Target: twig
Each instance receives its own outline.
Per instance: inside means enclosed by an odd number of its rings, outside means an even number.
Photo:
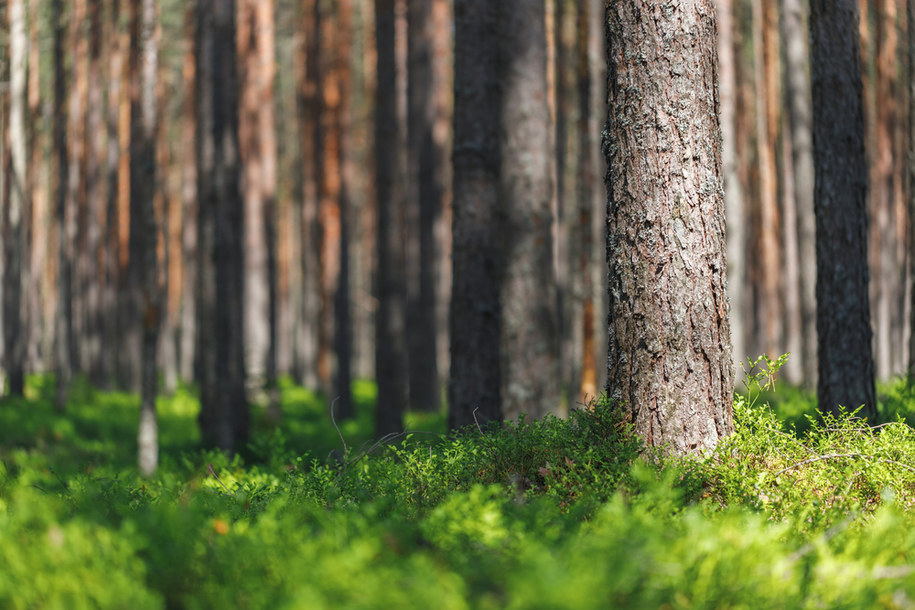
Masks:
[[[344,454],[344,461],[346,461],[349,451],[344,438],[335,420],[334,412],[334,408],[336,403],[340,398],[338,395],[332,402],[330,409],[330,414],[333,425],[337,432],[343,446]]]
[[[232,493],[228,488],[221,480],[217,475],[213,466],[210,462],[207,465],[207,470],[208,474],[214,478],[223,488],[226,492],[230,494]]]
[[[899,461],[886,459],[859,453],[850,453],[840,454],[831,454],[821,455],[798,462],[787,467],[775,473],[776,477],[790,470],[812,463],[825,460],[839,458],[858,458],[872,460],[883,463],[899,466],[915,473],[915,468],[909,465]]]

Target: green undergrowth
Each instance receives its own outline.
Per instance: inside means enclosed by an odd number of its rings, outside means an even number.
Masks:
[[[736,432],[710,454],[679,460],[645,450],[626,424],[602,401],[563,420],[552,418],[445,433],[442,414],[411,414],[410,432],[382,443],[371,439],[373,388],[365,383],[355,388],[357,417],[341,422],[329,418],[329,401],[286,382],[281,385],[283,421],[274,428],[258,406],[251,446],[234,458],[199,449],[195,422],[197,403],[191,388],[159,401],[163,464],[156,477],[141,480],[134,467],[137,397],[77,388],[65,416],[52,409],[53,388],[46,379],[32,379],[25,401],[0,400],[0,608],[404,608],[908,608],[915,607],[915,432],[905,423],[910,403],[900,389],[893,419],[874,428],[850,415],[823,421],[806,411],[803,432],[765,399],[769,378],[760,376],[751,392],[735,399]]]

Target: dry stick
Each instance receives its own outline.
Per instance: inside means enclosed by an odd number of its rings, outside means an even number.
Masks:
[[[345,461],[349,453],[349,450],[347,446],[343,436],[335,420],[334,412],[334,408],[336,404],[340,397],[339,396],[333,399],[330,409],[330,412],[332,423],[336,430],[343,446],[344,452],[343,456]]]

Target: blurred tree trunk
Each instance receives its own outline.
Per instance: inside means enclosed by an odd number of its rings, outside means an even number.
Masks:
[[[102,100],[102,0],[89,0],[88,7],[89,28],[88,41],[87,105],[85,116],[84,145],[86,160],[86,213],[84,235],[84,276],[82,280],[85,293],[83,319],[84,334],[82,351],[88,377],[94,385],[101,386],[104,381],[102,370],[102,347],[101,327],[103,316],[101,309],[105,280],[104,258],[106,248],[102,237],[105,230],[106,216],[104,192],[105,181],[101,178],[105,151],[105,132],[102,128],[104,107]]]
[[[502,1],[502,32],[513,34],[501,36],[503,59],[502,152],[501,200],[499,205],[501,253],[502,357],[502,412],[506,418],[516,419],[523,413],[536,418],[550,413],[558,414],[560,406],[558,321],[552,231],[553,222],[549,111],[543,93],[546,89],[546,35],[543,2]]]
[[[48,327],[53,321],[53,301],[49,296],[53,281],[53,251],[49,234],[50,218],[48,195],[49,178],[48,160],[45,153],[48,131],[49,105],[42,100],[40,83],[42,54],[39,42],[39,21],[48,24],[39,11],[39,0],[29,0],[29,39],[28,112],[30,119],[28,126],[28,135],[30,158],[27,168],[27,190],[31,195],[31,209],[30,226],[28,303],[27,307],[28,335],[26,362],[44,370],[53,369],[52,361],[47,358],[54,351],[48,349],[49,342],[53,336]]]
[[[321,25],[322,15],[317,0],[304,0],[302,4],[302,41],[299,52],[300,80],[297,98],[297,116],[301,139],[302,160],[301,225],[300,267],[302,276],[302,287],[301,310],[298,314],[297,348],[295,355],[297,380],[306,387],[317,388],[323,379],[319,374],[319,321],[321,285],[320,278],[320,226],[318,222],[319,196],[319,170],[321,166],[323,139],[323,133],[318,127],[323,105],[318,84],[322,81],[321,70]]]
[[[500,193],[500,110],[503,104],[502,87],[489,86],[502,80],[498,40],[506,35],[498,18],[501,4],[485,0],[463,0],[454,4],[455,47],[454,82],[452,277],[450,336],[449,426],[453,428],[502,419],[500,344],[502,317],[499,296],[499,241],[501,237],[497,224]]]
[[[256,391],[270,390],[275,386],[276,315],[276,256],[275,252],[276,144],[273,91],[275,70],[273,1],[240,0],[239,7],[238,41],[241,70],[241,98],[240,137],[245,205],[245,248],[246,254],[245,325],[249,385]]]
[[[7,176],[8,201],[2,219],[4,252],[3,277],[3,329],[5,365],[11,395],[22,396],[24,391],[24,376],[27,340],[23,288],[28,283],[26,219],[30,212],[30,193],[28,189],[27,171],[28,153],[27,130],[28,120],[27,77],[29,50],[27,15],[25,0],[11,0],[7,3],[9,31],[8,155],[3,168]]]
[[[578,157],[576,187],[576,202],[577,210],[574,242],[579,253],[576,274],[582,285],[574,297],[582,302],[581,327],[581,349],[579,378],[574,380],[578,384],[577,399],[579,404],[589,405],[591,400],[597,397],[597,347],[596,343],[597,311],[595,305],[592,269],[595,265],[595,250],[593,234],[593,216],[596,164],[593,152],[596,148],[592,121],[594,113],[593,107],[591,47],[593,18],[591,14],[589,1],[578,2],[576,18],[576,64],[578,103]]]
[[[375,433],[379,436],[403,430],[402,416],[408,402],[405,319],[404,234],[404,193],[402,157],[397,151],[401,142],[397,102],[396,21],[396,0],[375,0],[375,20],[377,63],[377,82],[375,112],[375,175],[378,220],[377,231],[377,291],[378,305],[376,319],[376,379],[378,386]]]
[[[407,120],[408,150],[408,205],[415,211],[410,214],[411,224],[407,233],[418,236],[418,248],[410,252],[408,260],[413,260],[410,297],[408,302],[409,386],[411,407],[425,411],[438,411],[441,406],[441,390],[437,356],[436,309],[435,281],[437,273],[437,253],[435,227],[442,214],[444,151],[435,138],[436,102],[435,92],[438,88],[434,63],[435,28],[433,3],[428,0],[407,0],[408,44],[408,116]]]
[[[246,260],[245,297],[245,332],[249,385],[257,392],[267,390],[272,408],[276,408],[274,391],[276,380],[276,216],[276,142],[273,92],[275,72],[274,43],[274,13],[272,0],[241,0],[239,8],[238,42],[241,72],[241,97],[240,138],[245,206],[245,244]]]
[[[800,354],[793,354],[793,359],[800,361],[802,374],[801,381],[805,387],[814,388],[817,380],[816,331],[816,245],[814,203],[814,176],[812,130],[812,111],[810,95],[809,60],[803,3],[799,0],[781,0],[781,22],[784,44],[786,97],[791,139],[791,161],[793,168],[798,251],[801,324]]]
[[[52,0],[52,22],[54,29],[54,89],[53,112],[54,150],[56,154],[55,176],[58,264],[57,270],[58,276],[55,344],[55,368],[57,380],[56,407],[59,412],[65,409],[73,373],[74,349],[71,272],[72,251],[71,226],[71,205],[68,201],[66,176],[68,171],[66,120],[65,108],[67,92],[66,73],[64,54],[65,33],[64,26],[62,0]]]
[[[825,413],[837,413],[839,405],[852,409],[864,405],[861,415],[872,419],[876,414],[874,371],[868,290],[866,197],[868,176],[865,153],[858,23],[858,7],[855,0],[812,0],[810,18],[811,46],[812,94],[814,113],[814,157],[816,177],[815,193],[817,264],[817,317],[819,374],[818,395],[819,409]]]
[[[197,120],[196,115],[197,97],[195,85],[196,77],[196,53],[195,28],[196,20],[193,5],[188,5],[184,18],[184,40],[186,47],[183,59],[182,76],[182,88],[184,92],[181,113],[184,127],[181,138],[182,185],[181,190],[182,212],[182,252],[183,262],[180,333],[182,342],[179,349],[180,377],[186,381],[199,380],[199,367],[195,364],[198,358],[196,321],[199,249],[197,241],[199,208],[197,196],[197,169],[196,146]]]
[[[741,376],[739,365],[749,359],[746,344],[746,306],[744,297],[745,291],[746,265],[745,254],[746,231],[743,192],[739,174],[739,158],[737,144],[737,57],[734,39],[733,7],[731,0],[717,0],[719,73],[722,143],[722,171],[727,229],[728,296],[730,303],[730,314],[729,319],[735,368]]]
[[[907,202],[909,217],[908,231],[909,247],[909,265],[908,269],[910,286],[909,303],[910,322],[909,326],[907,376],[910,387],[915,384],[915,1],[909,0],[906,4],[906,12],[908,29],[906,42],[908,54],[907,72],[905,77],[908,90],[908,140],[907,144],[908,160],[907,168],[908,182]]]
[[[157,391],[157,348],[162,300],[159,292],[157,270],[157,243],[158,229],[154,204],[158,169],[156,161],[157,107],[156,84],[158,65],[157,12],[155,0],[131,0],[130,42],[131,142],[131,179],[130,200],[131,230],[130,235],[131,273],[138,275],[137,294],[132,293],[127,297],[135,299],[134,307],[138,315],[133,321],[141,337],[140,369],[141,373],[141,403],[138,436],[138,464],[141,475],[150,477],[156,469],[158,462],[158,440],[155,402]]]
[[[201,0],[197,5],[196,63],[198,190],[200,206],[198,224],[198,297],[197,328],[199,339],[201,412],[199,418],[203,441],[231,453],[243,446],[249,435],[249,416],[246,395],[243,341],[244,260],[242,247],[244,208],[240,188],[240,173],[238,141],[238,84],[234,0]]]
[[[608,177],[608,252],[611,306],[608,393],[616,408],[626,409],[645,443],[678,454],[710,449],[732,431],[733,364],[730,349],[726,287],[724,204],[722,200],[717,88],[716,20],[709,0],[680,0],[671,12],[630,0],[608,4],[607,25],[610,105],[605,152],[610,170]]]

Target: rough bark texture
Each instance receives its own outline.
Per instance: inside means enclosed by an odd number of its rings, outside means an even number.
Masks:
[[[812,137],[812,111],[810,95],[809,58],[803,8],[801,0],[782,0],[781,23],[785,48],[785,84],[788,101],[787,109],[791,133],[791,153],[794,181],[794,197],[796,206],[801,318],[801,353],[792,355],[795,360],[801,360],[802,383],[809,388],[815,387],[817,378],[816,291],[816,228],[814,210],[814,171]]]
[[[866,197],[868,172],[865,154],[858,26],[858,6],[856,0],[812,0],[810,18],[814,141],[817,272],[817,319],[819,372],[818,401],[821,412],[837,412],[839,405],[852,409],[865,405],[861,415],[874,417],[876,408],[868,290]]]
[[[500,65],[497,41],[505,35],[498,18],[500,4],[489,0],[464,0],[454,5],[455,41],[453,166],[452,285],[450,328],[451,346],[449,396],[449,424],[452,428],[474,423],[501,420],[500,357],[500,342],[502,319],[499,297],[499,232],[496,212],[499,201],[499,169],[501,165],[499,112],[503,101]]]
[[[28,250],[25,229],[25,221],[30,209],[30,196],[26,172],[28,156],[27,139],[27,101],[28,35],[25,0],[11,0],[8,4],[9,42],[9,132],[8,181],[9,199],[2,221],[3,231],[2,236],[5,258],[3,262],[3,314],[4,364],[8,378],[10,394],[22,397],[24,389],[24,377],[27,337],[25,331],[27,327],[23,319],[24,286],[28,278],[25,255]]]
[[[617,407],[627,410],[638,432],[649,446],[664,446],[675,455],[710,449],[733,430],[732,411],[733,373],[726,298],[724,214],[718,121],[716,31],[715,8],[709,0],[687,0],[649,7],[638,1],[607,2],[608,85],[610,105],[604,150],[610,170],[607,177],[609,290],[611,305],[609,344],[608,395]]]
[[[199,266],[197,327],[199,336],[201,409],[199,420],[204,441],[230,452],[242,447],[248,436],[249,417],[245,389],[245,371],[243,345],[243,251],[237,246],[242,243],[244,209],[240,189],[240,165],[238,145],[238,86],[234,0],[201,0],[197,6],[197,26],[196,49],[198,190],[200,205],[198,228]]]
[[[500,36],[503,47],[503,97],[501,101],[502,172],[499,211],[502,270],[501,304],[502,308],[502,409],[504,417],[514,419],[523,413],[538,418],[549,413],[558,414],[560,406],[558,321],[553,253],[551,197],[552,193],[549,110],[547,105],[545,9],[542,1],[504,0],[500,3],[502,14],[502,31],[511,35]]]
[[[438,268],[435,227],[442,213],[444,153],[434,134],[436,115],[434,52],[435,36],[433,4],[430,0],[407,0],[408,42],[408,113],[407,126],[409,205],[417,211],[410,216],[419,222],[408,229],[418,235],[418,251],[410,253],[417,274],[412,280],[408,307],[409,379],[410,403],[412,408],[428,411],[438,411],[441,405],[441,390],[437,356],[435,280]]]
[[[376,317],[376,377],[378,388],[376,415],[376,435],[402,431],[402,417],[408,401],[405,319],[406,311],[405,295],[403,226],[404,196],[402,178],[401,155],[397,153],[399,134],[397,110],[395,36],[395,0],[375,0],[375,21],[378,82],[375,99],[375,174],[378,221],[377,245],[378,249],[376,286],[378,302]]]

